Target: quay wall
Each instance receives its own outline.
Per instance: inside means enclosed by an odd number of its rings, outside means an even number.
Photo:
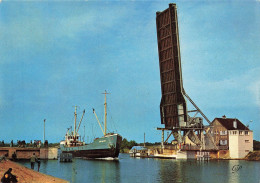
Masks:
[[[58,148],[41,148],[40,151],[40,159],[58,159]]]
[[[149,147],[148,151],[148,155],[156,155],[156,156],[160,155],[164,157],[165,156],[170,156],[168,157],[175,155],[177,159],[197,159],[197,152],[200,152],[200,150],[191,148],[189,149],[182,149],[181,151],[167,148],[151,147]],[[230,156],[230,151],[228,150],[203,150],[203,152],[207,152],[209,153],[210,159],[231,159]]]
[[[0,150],[0,156],[5,156],[9,159],[12,159],[12,156],[15,152],[17,159],[30,159],[34,152],[36,156],[41,159],[58,159],[58,148],[35,148],[29,147],[25,148],[15,147],[1,147]]]
[[[6,156],[4,155],[8,154],[9,151],[6,149],[2,149],[4,150],[0,149],[0,156]]]
[[[216,151],[211,151],[210,154],[210,158],[213,159],[230,159],[230,154],[229,150],[220,150]]]
[[[196,151],[180,151],[178,152],[177,153],[177,159],[196,159]]]
[[[20,149],[16,150],[17,159],[30,159],[33,154],[34,152],[37,158],[38,156],[39,158],[40,153],[39,150],[27,149]],[[9,158],[12,158],[12,154],[14,153],[9,153]]]

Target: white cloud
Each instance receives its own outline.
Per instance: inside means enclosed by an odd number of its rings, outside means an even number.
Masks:
[[[125,17],[129,11],[125,6],[121,5],[122,6],[114,6],[110,8],[106,7],[103,7],[99,9],[90,8],[86,8],[84,13],[76,13],[70,16],[64,17],[60,20],[59,21],[59,27],[56,31],[61,35],[66,34],[66,36],[75,37],[79,37],[78,34],[84,32],[84,34],[89,34],[96,35],[97,33],[101,33],[121,23],[121,19]]]
[[[258,81],[252,82],[250,86],[249,87],[250,92],[253,93],[254,99],[255,104],[259,106],[260,108],[260,78]]]
[[[237,75],[231,78],[226,79],[222,80],[213,81],[205,80],[195,81],[192,79],[187,80],[184,84],[184,88],[186,88],[186,92],[191,95],[195,96],[197,102],[199,97],[199,102],[203,104],[204,103],[210,106],[218,107],[227,106],[241,106],[256,105],[260,107],[260,79],[259,81],[260,75],[260,67],[259,67],[247,71],[247,72],[242,75]]]
[[[66,9],[63,16],[55,16],[55,13],[44,16],[45,11],[38,8],[37,11],[28,8],[22,10],[23,14],[19,16],[19,13],[8,13],[9,17],[2,17],[9,21],[0,21],[0,38],[1,42],[0,47],[0,54],[1,58],[0,63],[3,63],[12,61],[15,54],[23,54],[25,52],[39,52],[51,50],[54,47],[67,47],[72,45],[59,44],[61,39],[63,41],[69,39],[76,42],[84,36],[94,37],[105,32],[113,28],[116,29],[120,29],[121,19],[125,18],[130,13],[126,6],[121,5],[121,6],[106,7],[94,8],[82,8],[80,12],[77,12],[77,9]],[[17,12],[12,8],[10,6],[10,12]]]

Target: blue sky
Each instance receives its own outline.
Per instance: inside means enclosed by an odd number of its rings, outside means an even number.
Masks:
[[[125,138],[139,142],[143,142],[143,134],[146,133],[146,140],[151,142],[160,141],[161,136],[155,127],[163,127],[160,123],[159,107],[161,95],[156,29],[156,11],[162,11],[167,8],[170,1],[86,1],[72,2],[68,1],[48,2],[9,2],[1,1],[0,6],[0,118],[1,123],[0,134],[0,140],[8,141],[43,139],[43,119],[46,119],[46,138],[51,142],[58,142],[63,139],[67,127],[73,126],[74,105],[81,106],[78,110],[80,117],[84,108],[86,112],[80,131],[82,135],[85,125],[87,141],[102,135],[91,108],[95,108],[98,116],[103,121],[103,107],[104,97],[101,93],[105,90],[111,93],[108,97],[108,129],[119,133]],[[189,1],[177,2],[178,10],[183,81],[185,90],[211,121],[215,118],[224,115],[231,118],[237,118],[247,125],[251,119],[250,128],[254,130],[254,139],[260,140],[260,33],[260,1],[224,1],[216,2],[200,1],[196,3]]]

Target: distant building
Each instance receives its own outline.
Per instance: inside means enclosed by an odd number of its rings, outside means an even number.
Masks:
[[[226,116],[221,117],[223,118],[215,118],[211,124],[212,128],[211,127],[211,132],[214,138],[216,144],[220,150],[229,150],[230,159],[231,158],[243,158],[251,151],[253,151],[253,131],[251,130],[246,126],[239,120],[234,118],[226,118]]]

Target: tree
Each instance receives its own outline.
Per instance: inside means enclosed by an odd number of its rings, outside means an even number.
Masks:
[[[133,140],[132,140],[129,142],[125,137],[122,141],[120,149],[121,152],[124,152],[124,149],[128,149],[128,150],[132,148],[134,146],[138,144]]]
[[[260,142],[256,140],[253,140],[253,149],[256,150],[260,150]]]
[[[137,145],[137,143],[133,140],[131,140],[128,144],[128,148],[131,149],[132,147]]]

